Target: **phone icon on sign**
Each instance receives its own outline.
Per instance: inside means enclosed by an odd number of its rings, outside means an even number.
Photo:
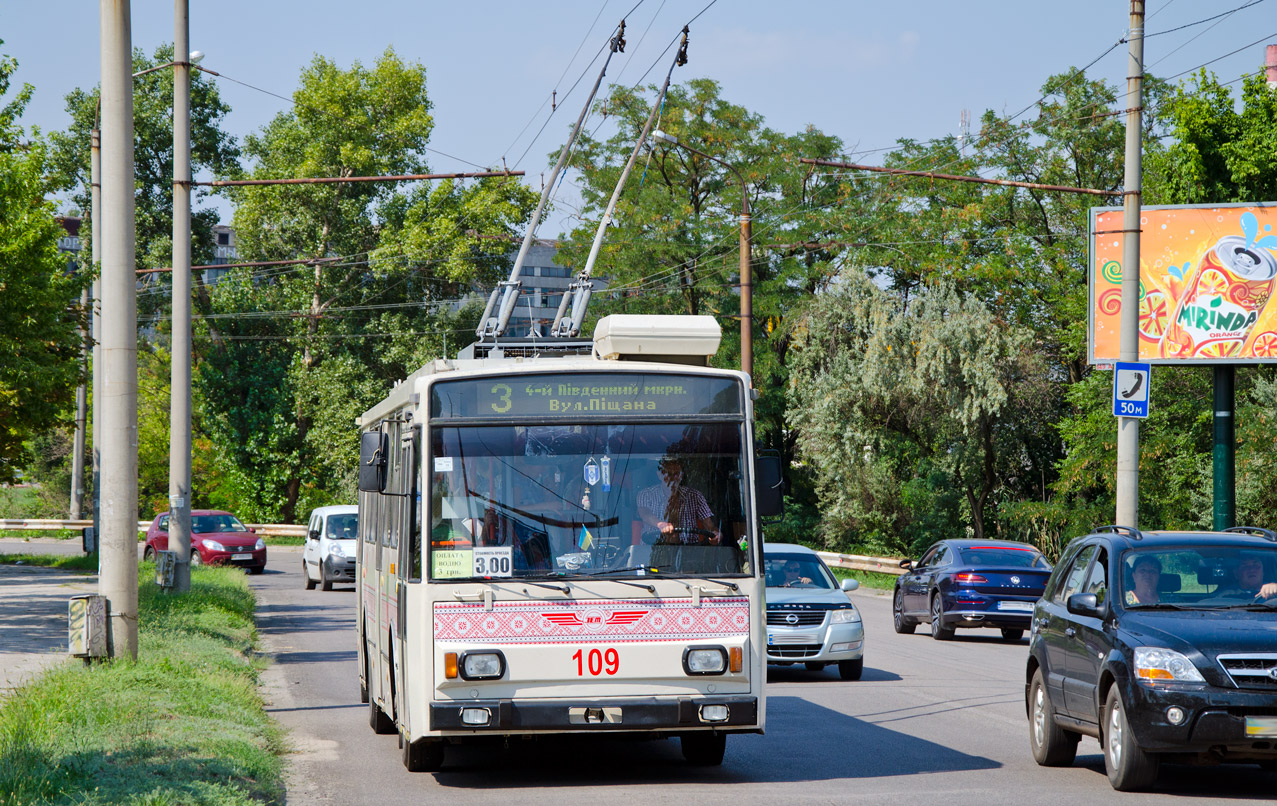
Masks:
[[[1129,399],[1135,396],[1139,391],[1143,385],[1144,379],[1144,373],[1140,372],[1129,373],[1134,375],[1134,382],[1129,389],[1120,392],[1122,398]]]

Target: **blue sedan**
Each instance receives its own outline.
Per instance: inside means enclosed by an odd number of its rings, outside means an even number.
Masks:
[[[894,626],[897,633],[913,633],[918,623],[929,623],[932,637],[938,640],[952,640],[957,628],[998,628],[1006,641],[1020,641],[1031,622],[1035,602],[1040,598],[1051,572],[1051,565],[1035,547],[1024,543],[1001,540],[945,540],[932,545],[917,561],[903,560],[900,565],[907,570],[896,581],[893,599]]]

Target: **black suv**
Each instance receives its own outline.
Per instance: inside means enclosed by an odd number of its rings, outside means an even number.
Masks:
[[[1160,760],[1249,762],[1277,770],[1277,533],[1245,527],[1218,532],[1142,532],[1129,527],[1107,526],[1069,544],[1034,610],[1026,675],[1026,703],[1032,753],[1040,765],[1071,765],[1082,734],[1100,739],[1110,783],[1117,790],[1142,789],[1156,781]]]

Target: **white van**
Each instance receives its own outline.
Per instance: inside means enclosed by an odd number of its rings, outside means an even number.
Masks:
[[[333,582],[344,582],[355,583],[358,513],[357,505],[336,505],[316,508],[310,516],[303,556],[303,570],[306,590],[313,590],[318,583],[326,591],[331,591]]]

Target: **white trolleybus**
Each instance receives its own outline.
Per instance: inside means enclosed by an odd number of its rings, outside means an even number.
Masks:
[[[413,374],[361,418],[358,578],[358,647],[361,688],[376,733],[399,732],[408,770],[438,770],[447,745],[478,738],[595,733],[679,737],[685,758],[696,764],[721,764],[728,734],[763,732],[766,628],[759,519],[780,512],[779,459],[755,456],[751,388],[744,373],[706,367],[721,338],[713,317],[611,316],[600,320],[587,355],[440,359]]]

